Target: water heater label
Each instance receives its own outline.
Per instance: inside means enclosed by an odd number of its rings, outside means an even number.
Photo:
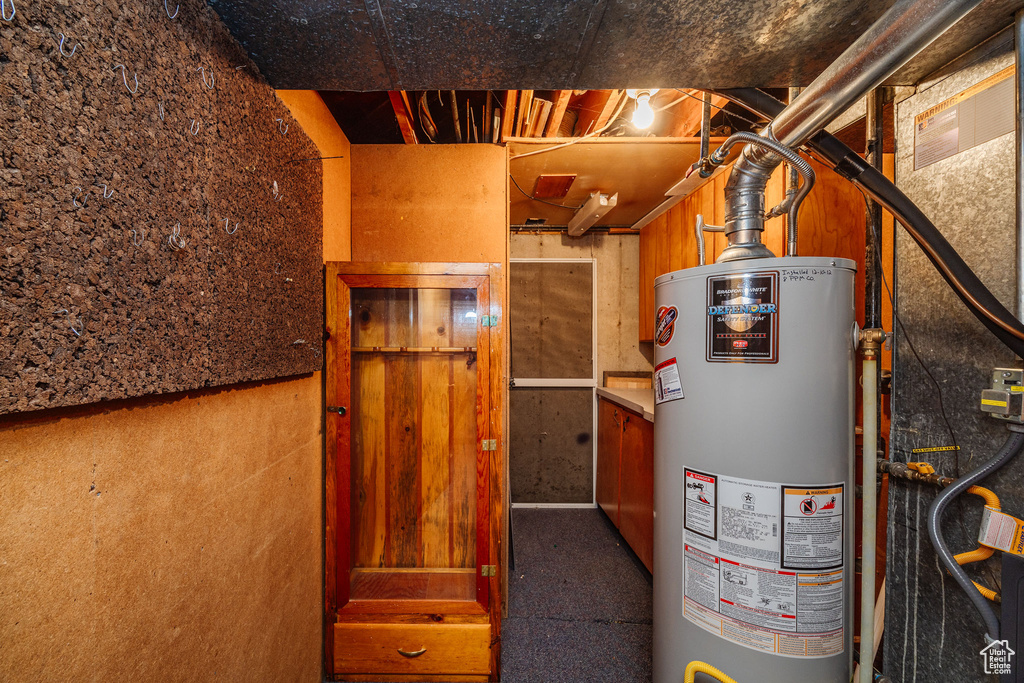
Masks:
[[[799,487],[684,469],[683,582],[683,617],[703,629],[751,649],[787,657],[810,658],[830,657],[844,652],[844,577],[842,551],[843,484],[834,484],[817,487]]]
[[[773,363],[778,362],[778,314],[779,310],[778,289],[779,271],[760,271],[707,278],[707,336],[706,361],[713,362]]]
[[[843,483],[820,488],[796,487],[784,487],[784,517],[782,530],[783,567],[790,569],[829,569],[842,567],[843,563],[844,489]]]
[[[660,363],[656,366],[654,374],[655,394],[655,400],[656,404],[684,398],[676,359],[674,357]]]

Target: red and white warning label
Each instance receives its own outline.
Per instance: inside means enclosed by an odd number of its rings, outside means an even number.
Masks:
[[[655,403],[659,404],[670,401],[684,398],[677,362],[674,357],[660,363],[656,366],[654,374],[655,394]]]
[[[808,658],[832,656],[843,652],[843,484],[812,488],[736,478],[688,469],[684,470],[683,616],[694,624],[721,637],[753,649],[783,656]]]

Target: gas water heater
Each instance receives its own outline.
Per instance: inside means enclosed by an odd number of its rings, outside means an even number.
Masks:
[[[854,296],[854,261],[813,257],[782,257],[720,263],[665,274],[656,279],[655,386],[655,521],[653,659],[654,683],[680,683],[688,663],[697,660],[711,664],[741,683],[848,682],[851,674],[854,561],[854,361],[857,338]]]

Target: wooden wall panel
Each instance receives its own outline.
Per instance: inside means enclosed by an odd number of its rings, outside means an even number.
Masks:
[[[640,252],[639,341],[653,342],[655,320],[654,279],[661,274],[698,265],[694,232],[697,214],[703,215],[706,224],[725,225],[724,192],[729,173],[727,169],[702,185],[684,200],[641,230]],[[852,259],[858,262],[857,308],[859,320],[863,312],[863,292],[864,210],[861,195],[854,187],[829,168],[812,160],[817,176],[816,186],[801,207],[799,228],[799,254],[803,256],[832,256]],[[763,241],[775,255],[784,255],[786,250],[785,217],[780,216],[766,222]],[[785,169],[780,167],[772,176],[766,189],[766,208],[771,209],[783,200],[785,193]],[[723,233],[705,233],[706,263],[713,263],[727,246],[727,239]]]
[[[322,525],[321,384],[319,374],[304,378],[32,414],[30,419],[0,421],[0,604],[1,679],[6,681],[249,680],[318,683],[321,679]]]
[[[386,505],[387,524],[385,544],[385,566],[390,567],[417,567],[419,558],[419,496],[409,494],[420,490],[419,453],[419,432],[421,428],[418,412],[418,405],[420,381],[416,358],[396,354],[385,359],[385,411],[387,447],[386,452],[386,474],[387,478]]]
[[[507,262],[507,168],[506,151],[497,145],[352,145],[352,259],[358,261],[401,262]]]

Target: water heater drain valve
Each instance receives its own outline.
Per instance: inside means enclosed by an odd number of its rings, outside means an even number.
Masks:
[[[1018,424],[1024,424],[1024,370],[1013,368],[994,368],[991,388],[982,391],[980,408],[984,412],[988,413],[994,418],[1004,420]]]

